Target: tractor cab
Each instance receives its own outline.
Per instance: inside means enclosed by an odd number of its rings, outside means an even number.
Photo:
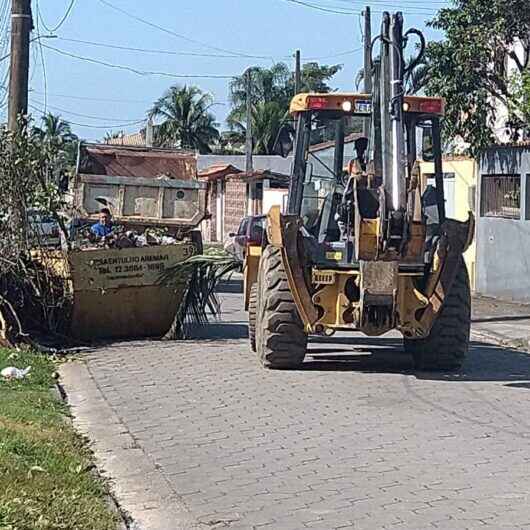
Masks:
[[[402,260],[410,269],[414,264],[419,271],[424,265],[424,244],[427,237],[424,220],[426,213],[430,216],[431,226],[438,225],[445,218],[443,190],[441,178],[440,118],[443,114],[443,99],[412,96],[404,96],[402,104],[404,139],[396,170],[389,164],[384,174],[384,160],[393,153],[383,152],[381,142],[377,142],[380,118],[374,114],[373,96],[362,94],[334,94],[299,94],[291,102],[290,111],[296,125],[294,134],[290,137],[285,134],[279,136],[278,149],[285,154],[294,145],[294,159],[287,213],[299,216],[310,244],[312,261],[318,266],[345,268],[357,267],[360,259]],[[419,160],[434,161],[439,174],[436,188],[425,190],[421,187]],[[362,132],[365,121],[370,123],[368,134]]]

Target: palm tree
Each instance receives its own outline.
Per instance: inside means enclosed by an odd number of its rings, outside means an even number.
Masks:
[[[185,86],[174,85],[160,99],[155,102],[149,113],[150,117],[162,119],[161,123],[155,127],[155,143],[161,147],[172,147],[177,146],[187,149],[196,149],[202,154],[211,152],[211,144],[218,141],[220,136],[214,116],[209,110],[213,103],[212,97],[208,94],[203,93],[197,86]]]
[[[247,76],[250,76],[251,89],[250,89],[252,105],[274,101],[281,104],[287,108],[292,92],[288,92],[287,86],[292,75],[288,66],[284,63],[276,63],[270,68],[256,67],[252,67],[246,70],[244,74],[234,79],[230,84],[230,98],[233,108],[227,120],[229,125],[233,122],[242,121],[245,115],[246,99],[246,92]]]
[[[253,106],[262,103],[276,102],[286,110],[295,92],[294,74],[286,63],[275,63],[271,68],[253,67],[247,69],[244,74],[235,78],[230,84],[230,97],[232,109],[226,121],[231,126],[244,120],[246,109],[246,94],[247,76],[250,76],[250,85],[251,101]],[[301,73],[301,92],[330,92],[331,88],[327,83],[341,68],[341,65],[320,65],[315,62],[308,62],[303,65]]]
[[[273,147],[278,134],[282,125],[287,117],[287,113],[281,104],[275,101],[268,102],[258,102],[251,108],[253,153],[257,155],[264,155],[273,154]],[[224,133],[224,137],[229,137],[231,141],[237,144],[244,144],[246,135],[246,123],[239,121],[233,120],[230,124],[231,130]]]
[[[105,144],[109,144],[112,140],[115,140],[120,138],[124,136],[124,132],[122,131],[115,132],[113,131],[107,131],[104,136],[103,140]]]
[[[52,147],[59,154],[60,158],[57,163],[63,173],[73,170],[76,164],[79,138],[72,132],[70,124],[59,115],[55,115],[51,113],[47,113],[41,117],[42,127],[34,127],[33,132],[44,143]]]
[[[42,127],[35,128],[35,133],[44,140],[60,146],[77,140],[78,139],[76,135],[72,133],[71,127],[69,123],[62,119],[60,115],[55,115],[51,113],[48,113],[41,118],[42,123]]]
[[[252,113],[252,123],[253,141],[254,145],[253,150],[255,154],[272,154],[274,144],[286,115],[285,111],[279,103],[275,102],[269,102],[267,103],[260,103],[255,106]]]

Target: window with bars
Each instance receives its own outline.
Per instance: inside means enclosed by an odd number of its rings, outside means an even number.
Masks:
[[[494,217],[510,219],[520,219],[521,215],[521,179],[520,175],[512,174],[488,174],[482,175],[481,186],[481,215],[485,217]]]

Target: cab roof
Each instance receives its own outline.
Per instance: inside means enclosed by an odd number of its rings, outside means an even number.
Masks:
[[[357,115],[369,115],[372,111],[372,96],[368,94],[342,93],[302,93],[293,97],[290,106],[290,113],[293,114],[312,110],[327,111],[341,111],[346,114]],[[405,96],[404,103],[408,108],[403,109],[407,112],[443,116],[445,106],[445,102],[443,98],[435,97],[411,96]]]

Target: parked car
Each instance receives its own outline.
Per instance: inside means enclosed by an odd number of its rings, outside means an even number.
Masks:
[[[30,210],[27,212],[29,223],[29,234],[32,242],[38,246],[60,246],[60,229],[58,224],[51,214],[40,210]]]
[[[224,247],[226,251],[234,255],[239,261],[243,262],[245,258],[247,246],[250,244],[261,244],[263,233],[265,226],[266,216],[262,215],[258,216],[247,216],[242,219],[238,229],[237,233],[229,233],[227,241],[225,243]]]

